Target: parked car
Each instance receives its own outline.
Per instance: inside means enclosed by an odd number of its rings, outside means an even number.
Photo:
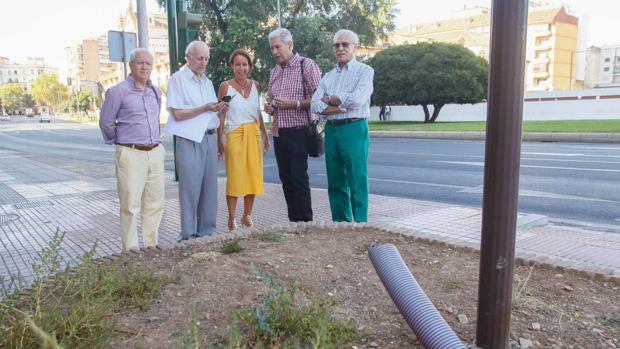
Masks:
[[[51,122],[51,118],[49,114],[44,112],[42,113],[41,113],[39,122],[41,123],[45,122],[49,123]]]
[[[26,116],[29,117],[33,117],[33,109],[31,108],[26,108],[25,113],[26,111]]]
[[[10,122],[11,120],[10,115],[6,114],[0,114],[0,121],[6,121]]]

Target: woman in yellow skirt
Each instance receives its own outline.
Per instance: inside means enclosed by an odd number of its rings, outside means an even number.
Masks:
[[[252,69],[252,59],[248,52],[239,49],[232,53],[229,61],[235,77],[220,84],[219,93],[220,101],[227,95],[230,99],[228,112],[220,115],[220,125],[218,132],[219,158],[225,160],[227,177],[226,194],[228,213],[228,229],[232,231],[237,228],[236,217],[237,201],[239,197],[244,197],[244,206],[241,224],[245,227],[253,227],[253,222],[251,217],[255,196],[264,193],[263,182],[263,168],[262,153],[269,150],[269,141],[260,109],[259,95],[260,85],[247,77]]]

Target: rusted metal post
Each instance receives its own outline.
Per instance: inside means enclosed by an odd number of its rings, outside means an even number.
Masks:
[[[522,122],[524,77],[528,0],[492,0],[492,18],[488,106],[485,153],[484,190],[483,201],[480,269],[476,342],[478,346],[485,348],[507,348],[509,338],[517,211]]]

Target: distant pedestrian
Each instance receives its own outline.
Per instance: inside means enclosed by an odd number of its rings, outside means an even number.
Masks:
[[[105,143],[116,145],[116,171],[119,200],[122,238],[121,243],[122,251],[139,248],[137,229],[138,211],[141,215],[143,243],[148,247],[158,245],[158,230],[164,208],[164,165],[165,151],[161,141],[159,122],[161,91],[151,83],[150,77],[153,65],[153,57],[147,49],[139,48],[131,52],[129,65],[131,73],[126,80],[108,89],[102,106],[99,123]]]
[[[387,106],[383,105],[380,107],[379,120],[381,121],[385,120],[386,107]]]
[[[219,112],[227,112],[229,103],[219,102],[212,83],[206,76],[204,72],[209,59],[209,48],[205,42],[193,41],[187,47],[185,54],[187,64],[180,70],[171,76],[167,93],[167,108],[170,113],[166,131],[177,136],[175,157],[179,181],[179,192],[181,229],[178,241],[214,234],[216,227],[217,205],[217,169],[218,153],[217,130],[219,126]]]
[[[319,83],[321,75],[318,65],[311,59],[302,57],[294,50],[293,39],[290,32],[284,28],[278,28],[270,33],[268,37],[271,52],[277,64],[271,71],[268,88],[268,99],[271,103],[265,105],[265,111],[274,116],[272,131],[276,159],[280,178],[287,206],[289,220],[293,222],[306,221],[313,221],[313,216],[308,171],[308,161],[310,134],[308,125],[317,118],[309,112],[311,98]]]
[[[328,194],[333,221],[366,222],[368,209],[368,178],[367,163],[370,140],[367,120],[370,114],[370,98],[373,91],[373,81],[374,71],[371,67],[356,60],[355,55],[359,36],[350,30],[340,30],[334,36],[333,47],[337,62],[335,68],[325,74],[313,96],[311,111],[323,115],[327,120],[325,130],[325,154],[328,183]]]

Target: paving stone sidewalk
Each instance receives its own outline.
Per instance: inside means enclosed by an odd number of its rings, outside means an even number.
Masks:
[[[39,157],[23,157],[14,152],[0,150],[0,263],[0,278],[4,278],[4,287],[9,287],[11,277],[19,274],[27,281],[32,280],[32,266],[43,248],[47,247],[57,229],[65,233],[61,253],[67,262],[75,262],[97,242],[96,255],[103,256],[119,252],[120,246],[118,203],[113,165],[67,160]],[[547,225],[530,227],[522,223],[517,235],[517,256],[543,263],[591,272],[604,277],[620,278],[620,234],[575,230]],[[480,209],[376,195],[370,195],[369,224],[412,235],[457,245],[479,248],[481,217]],[[287,223],[286,208],[280,185],[265,184],[265,195],[257,197],[253,219],[258,228]],[[167,172],[165,212],[160,229],[160,244],[174,244],[179,227],[178,186],[172,179],[172,173]],[[327,191],[313,188],[312,193],[315,221],[330,221]],[[227,215],[224,198],[225,180],[219,178],[218,223],[217,234],[225,232]]]

